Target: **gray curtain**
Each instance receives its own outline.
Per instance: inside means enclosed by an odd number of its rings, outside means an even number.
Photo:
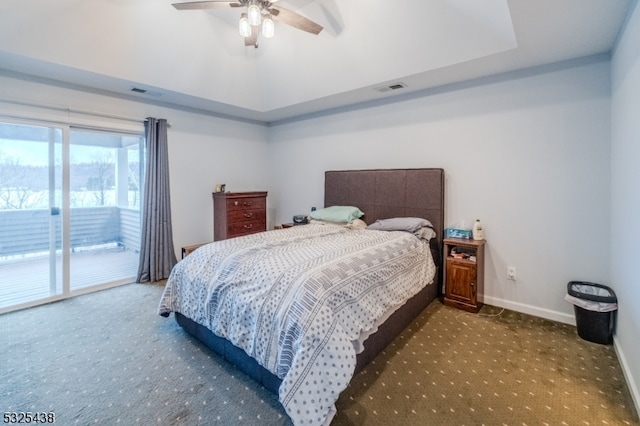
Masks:
[[[146,165],[144,189],[144,196],[142,209],[143,215],[141,235],[142,237],[137,282],[156,282],[168,278],[173,267],[177,262],[173,245],[170,202],[167,132],[167,121],[163,119],[148,118],[145,122],[146,148]]]

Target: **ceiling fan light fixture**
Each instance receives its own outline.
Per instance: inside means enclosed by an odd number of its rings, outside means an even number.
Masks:
[[[274,16],[280,22],[314,35],[318,35],[323,30],[322,26],[299,14],[284,7],[273,5],[279,0],[237,0],[233,1],[219,0],[200,0],[196,1],[184,1],[172,4],[176,10],[188,10],[213,9],[229,7],[234,8],[245,8],[238,23],[238,31],[244,39],[244,45],[258,47],[257,41],[259,37],[272,38],[275,34]]]
[[[246,13],[243,13],[239,22],[239,34],[243,37],[247,37],[251,36],[252,30],[248,20],[247,15]]]
[[[262,36],[266,38],[272,38],[275,34],[275,25],[273,20],[270,15],[266,15],[262,22]]]
[[[259,6],[255,4],[250,4],[247,9],[248,19],[249,24],[253,26],[257,26],[261,24],[262,17],[261,14],[261,10]]]

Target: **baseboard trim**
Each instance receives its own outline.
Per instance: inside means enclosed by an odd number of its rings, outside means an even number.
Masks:
[[[484,299],[484,303],[490,305],[512,310],[518,312],[567,324],[576,326],[576,321],[574,315],[537,307],[530,305],[511,301],[498,298],[485,296]]]
[[[636,411],[636,414],[640,415],[640,394],[639,390],[635,384],[636,383],[627,362],[626,358],[622,349],[618,343],[616,338],[614,334],[613,344],[614,348],[617,355],[628,388],[632,397]]]
[[[490,305],[512,310],[518,312],[575,326],[576,322],[574,315],[563,313],[503,299],[484,296],[484,303]],[[613,340],[613,345],[622,369],[624,377],[635,407],[636,413],[640,415],[640,389],[634,384],[636,383],[630,369],[623,351],[618,342],[614,333]]]

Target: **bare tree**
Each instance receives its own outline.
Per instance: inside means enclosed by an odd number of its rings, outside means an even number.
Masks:
[[[37,208],[41,203],[44,196],[43,192],[37,190],[38,172],[37,168],[32,166],[22,166],[18,160],[4,155],[0,151],[0,209],[22,209]]]
[[[115,162],[113,152],[106,150],[101,150],[100,152],[95,154],[92,163],[91,161],[92,176],[87,179],[87,189],[93,192],[97,205],[102,206],[106,205],[106,197],[107,191],[111,189],[115,184]]]

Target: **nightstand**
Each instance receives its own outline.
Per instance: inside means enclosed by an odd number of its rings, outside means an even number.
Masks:
[[[445,291],[444,304],[470,312],[477,313],[483,305],[478,299],[478,295],[484,293],[484,254],[485,240],[476,240],[448,238],[443,240],[445,262],[444,275]]]
[[[195,250],[200,247],[209,243],[200,243],[202,244],[198,244],[187,246],[182,247],[181,254],[182,252],[182,257],[183,259]]]
[[[308,223],[296,223],[290,222],[292,223],[284,223],[280,225],[282,229],[293,227],[296,226],[305,225]]]

